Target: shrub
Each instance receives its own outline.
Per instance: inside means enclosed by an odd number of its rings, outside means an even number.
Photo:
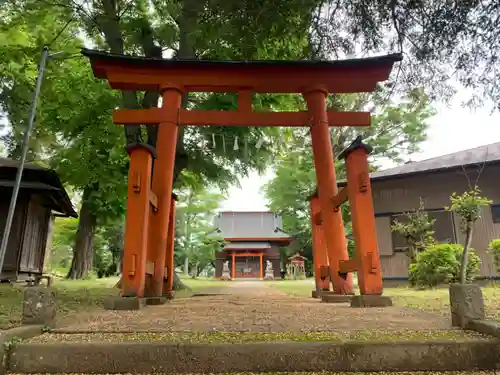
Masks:
[[[497,272],[498,273],[500,273],[500,239],[493,239],[489,244],[488,250],[491,255],[493,256]]]
[[[410,265],[409,274],[409,281],[413,286],[422,287],[434,287],[440,284],[458,281],[460,272],[461,256],[463,252],[463,246],[458,244],[436,244],[428,247],[417,255],[416,262]],[[470,249],[466,274],[467,281],[472,281],[474,275],[479,269],[480,263],[480,259],[475,253],[473,249]]]

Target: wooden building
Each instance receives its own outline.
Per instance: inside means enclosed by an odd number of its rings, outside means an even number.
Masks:
[[[404,238],[390,230],[394,220],[404,220],[403,212],[413,211],[418,208],[421,197],[430,217],[436,219],[434,227],[436,240],[440,242],[459,243],[463,244],[464,236],[460,229],[459,217],[444,208],[450,204],[450,195],[454,192],[461,194],[476,182],[484,195],[493,202],[491,206],[483,208],[481,217],[475,224],[473,230],[472,246],[482,261],[478,278],[490,278],[496,276],[495,267],[492,257],[487,251],[488,243],[493,239],[500,238],[500,190],[499,186],[500,166],[500,143],[493,144],[416,162],[411,162],[388,170],[374,172],[370,176],[376,221],[377,236],[383,279],[407,279],[409,264],[405,251],[407,244]]]
[[[227,261],[231,271],[232,279],[263,279],[268,259],[272,265],[275,279],[280,277],[281,265],[279,247],[288,245],[293,238],[282,230],[282,218],[273,212],[219,212],[215,224],[216,229],[214,233],[224,238],[228,243],[221,252],[216,254],[216,264],[215,277],[219,279],[222,275],[223,265]]]
[[[32,164],[26,164],[20,188],[3,267],[0,274],[0,280],[7,281],[25,280],[32,276],[39,275],[43,272],[43,268],[46,250],[51,245],[51,230],[54,216],[77,217],[69,197],[55,171]],[[8,159],[0,158],[0,239],[3,234],[19,162]]]

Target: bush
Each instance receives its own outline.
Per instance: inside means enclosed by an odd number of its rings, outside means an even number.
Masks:
[[[463,251],[463,246],[458,244],[436,244],[428,247],[417,255],[416,262],[410,265],[409,274],[409,280],[412,286],[423,287],[434,287],[440,284],[454,282],[458,281],[459,277],[461,258]],[[480,259],[475,253],[473,249],[470,249],[466,274],[467,281],[472,281],[474,274],[478,272],[480,264]]]
[[[498,273],[500,273],[500,239],[493,239],[489,244],[488,250],[491,255],[493,256],[497,272]]]

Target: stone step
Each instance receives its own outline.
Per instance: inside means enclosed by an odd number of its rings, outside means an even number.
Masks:
[[[454,341],[334,342],[328,341],[285,342],[225,343],[200,344],[194,343],[150,342],[58,342],[54,343],[32,342],[15,344],[10,348],[7,363],[7,370],[12,373],[218,373],[245,372],[316,372],[333,371],[338,372],[401,371],[453,371],[496,370],[500,369],[500,340],[456,340]]]

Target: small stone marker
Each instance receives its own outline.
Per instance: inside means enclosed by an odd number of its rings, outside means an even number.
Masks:
[[[231,280],[231,273],[229,267],[229,261],[225,261],[223,264],[223,269],[221,279],[222,280],[226,281]]]
[[[45,325],[49,326],[53,324],[56,316],[56,305],[55,292],[51,287],[39,286],[27,286],[24,292],[24,297],[22,319],[22,323],[26,325]]]
[[[470,320],[481,320],[485,319],[484,300],[481,288],[478,284],[451,284],[449,288],[450,304],[452,320],[452,326],[456,327],[465,328]]]
[[[271,261],[267,260],[266,263],[265,275],[264,280],[274,280],[274,272],[273,267]]]

